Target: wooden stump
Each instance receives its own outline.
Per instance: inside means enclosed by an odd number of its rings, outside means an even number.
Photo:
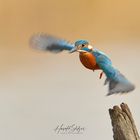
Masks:
[[[126,105],[128,104],[122,103],[119,108],[119,106],[114,106],[113,109],[109,109],[109,112],[113,128],[113,130],[114,136],[113,134],[114,140],[140,140],[140,138],[134,122],[134,120],[130,111],[129,107]]]

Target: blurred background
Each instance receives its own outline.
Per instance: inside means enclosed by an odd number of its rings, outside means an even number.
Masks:
[[[119,0],[115,1],[111,0],[73,0],[69,1],[63,0],[38,0],[30,1],[26,0],[22,1],[18,0],[1,0],[0,9],[0,82],[0,139],[5,140],[49,140],[63,140],[67,139],[80,140],[91,139],[102,140],[100,139],[113,140],[112,128],[108,111],[113,105],[118,105],[122,102],[126,102],[130,107],[138,129],[140,129],[140,111],[139,107],[140,103],[140,86],[139,88],[140,78],[139,74],[140,68],[139,62],[140,58],[140,0]],[[99,81],[99,72],[93,72],[84,68],[79,61],[78,54],[68,54],[66,51],[59,54],[54,54],[32,50],[28,45],[29,39],[33,34],[40,32],[45,32],[73,42],[78,39],[86,39],[90,41],[92,45],[108,54],[111,58],[115,67],[116,67],[130,80],[136,85],[135,91],[125,95],[115,95],[108,97],[104,96],[107,94],[107,87],[103,86],[105,76]],[[54,132],[55,127],[62,124],[69,125],[75,124],[85,127],[84,133],[80,135],[59,135]]]

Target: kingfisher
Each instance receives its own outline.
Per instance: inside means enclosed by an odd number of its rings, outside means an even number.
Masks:
[[[106,78],[104,85],[108,85],[108,91],[107,95],[110,95],[118,93],[126,93],[134,90],[135,88],[134,84],[133,84],[117,69],[113,66],[111,60],[106,54],[90,45],[88,41],[86,40],[79,40],[74,43],[70,43],[64,39],[58,38],[54,36],[43,33],[38,33],[40,34],[36,34],[31,37],[29,43],[31,47],[37,49],[45,51],[49,51],[54,53],[58,53],[63,51],[67,51],[70,53],[78,52],[80,60],[83,65],[83,66],[92,71],[101,70],[101,72],[99,78],[101,79],[103,74],[105,74]]]

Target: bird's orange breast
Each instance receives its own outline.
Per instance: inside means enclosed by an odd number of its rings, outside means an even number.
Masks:
[[[96,59],[93,54],[92,54],[88,52],[80,52],[79,57],[81,62],[85,67],[89,69],[94,70],[100,69],[97,63],[96,64]]]

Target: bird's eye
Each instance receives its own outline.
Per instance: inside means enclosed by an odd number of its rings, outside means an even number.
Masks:
[[[82,44],[82,47],[86,46],[84,45],[86,44]]]

